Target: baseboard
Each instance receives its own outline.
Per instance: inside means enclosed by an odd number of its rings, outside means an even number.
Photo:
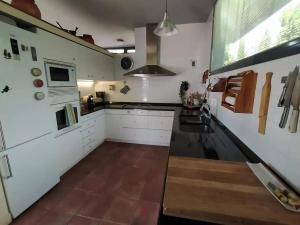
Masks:
[[[136,144],[152,145],[157,146],[164,146],[169,147],[170,145],[170,143],[166,143],[152,142],[143,141],[131,140],[115,139],[107,138],[106,141],[119,142],[127,143]]]

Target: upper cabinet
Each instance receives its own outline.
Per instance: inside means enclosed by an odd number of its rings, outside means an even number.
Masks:
[[[113,57],[86,47],[73,42],[58,36],[42,30],[39,30],[39,40],[41,48],[41,53],[43,58],[75,64],[77,71],[77,79],[88,80],[100,80],[107,81],[114,80],[114,61]]]
[[[85,47],[81,46],[81,50],[78,48],[80,51],[77,55],[77,78],[79,79],[90,80],[105,80],[109,81],[110,80],[114,80],[114,64],[113,57],[104,54],[90,49],[86,49]]]

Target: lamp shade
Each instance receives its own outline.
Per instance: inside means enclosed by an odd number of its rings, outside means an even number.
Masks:
[[[165,12],[163,20],[158,25],[154,31],[155,34],[159,36],[171,36],[176,34],[177,32],[178,34],[178,30],[175,24],[170,21],[169,17],[167,12]]]

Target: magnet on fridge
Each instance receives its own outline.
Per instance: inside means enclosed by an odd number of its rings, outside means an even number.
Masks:
[[[36,100],[43,100],[45,98],[45,94],[42,92],[36,92],[35,95],[34,94]]]
[[[40,88],[44,86],[44,84],[43,80],[39,79],[35,79],[33,83],[35,87]]]
[[[42,74],[42,73],[41,69],[37,68],[32,68],[31,70],[31,74],[36,77],[43,75]]]

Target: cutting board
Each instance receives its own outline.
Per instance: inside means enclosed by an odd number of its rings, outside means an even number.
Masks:
[[[270,97],[271,89],[271,83],[273,74],[272,72],[268,72],[266,75],[266,80],[262,90],[261,100],[260,104],[259,117],[259,125],[258,132],[264,135],[266,131],[266,126],[268,113]]]

